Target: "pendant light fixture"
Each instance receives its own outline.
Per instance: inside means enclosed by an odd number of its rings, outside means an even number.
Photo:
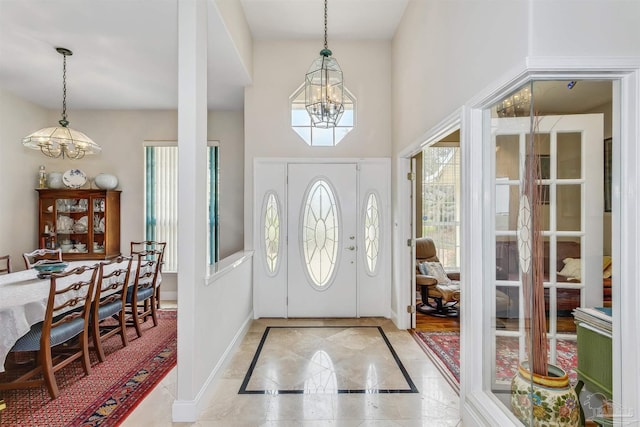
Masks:
[[[58,122],[60,126],[44,128],[37,131],[23,138],[22,142],[25,147],[39,150],[48,157],[57,158],[81,159],[86,155],[97,153],[101,151],[101,147],[87,136],[83,133],[68,127],[69,123],[67,120],[66,107],[66,58],[74,53],[68,49],[57,46],[56,51],[63,56],[63,90],[62,119]]]
[[[335,59],[331,57],[332,53],[328,48],[327,35],[327,0],[324,0],[324,47],[320,52],[320,57],[313,61],[305,77],[305,107],[311,119],[312,126],[322,128],[331,128],[336,126],[340,119],[344,111],[343,100],[343,75],[340,67]]]

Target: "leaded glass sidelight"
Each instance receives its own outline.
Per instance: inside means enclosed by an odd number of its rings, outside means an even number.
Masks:
[[[378,262],[378,258],[380,245],[380,222],[379,201],[377,195],[371,191],[366,198],[364,218],[364,241],[367,272],[371,275],[375,274]]]
[[[303,255],[307,273],[313,284],[321,289],[329,285],[333,276],[338,253],[339,229],[338,209],[334,192],[327,181],[321,178],[313,182],[309,190],[305,201],[302,222],[301,245],[303,249]]]
[[[275,274],[278,266],[280,243],[280,214],[277,197],[275,193],[271,192],[267,194],[264,210],[264,245],[266,267],[269,274]]]

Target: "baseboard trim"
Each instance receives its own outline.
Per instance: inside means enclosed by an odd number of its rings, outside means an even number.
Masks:
[[[160,299],[161,303],[163,301],[177,301],[177,291],[168,291],[162,290],[161,293],[162,298]]]
[[[172,418],[173,422],[196,422],[199,415],[209,402],[214,388],[212,386],[217,375],[221,372],[224,365],[229,361],[229,357],[237,347],[247,332],[253,319],[253,310],[247,317],[218,361],[216,365],[193,400],[174,400],[172,407]]]

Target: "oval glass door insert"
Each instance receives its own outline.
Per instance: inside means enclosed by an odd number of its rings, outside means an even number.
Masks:
[[[338,211],[335,194],[327,181],[321,178],[313,182],[307,194],[303,209],[301,241],[302,250],[307,273],[313,284],[320,289],[326,288],[331,282],[335,268],[338,253],[339,231]]]
[[[380,231],[379,204],[377,195],[373,192],[370,192],[366,198],[364,220],[364,241],[366,260],[366,265],[368,274],[373,275],[376,273],[380,244]]]
[[[267,194],[264,212],[264,244],[265,256],[267,271],[271,276],[277,272],[280,243],[280,214],[276,195],[272,192]]]

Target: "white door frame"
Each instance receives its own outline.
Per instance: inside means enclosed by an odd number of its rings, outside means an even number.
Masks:
[[[462,110],[457,110],[420,138],[413,144],[398,154],[397,164],[395,204],[397,208],[395,224],[394,248],[394,278],[395,288],[398,296],[394,310],[393,321],[399,329],[411,329],[415,321],[415,312],[407,316],[407,307],[415,306],[415,276],[413,268],[415,264],[415,229],[412,225],[412,219],[416,210],[411,208],[411,197],[412,187],[416,184],[406,178],[411,171],[411,158],[424,148],[437,142],[460,128],[461,134]],[[465,167],[465,159],[461,156],[461,172],[464,179]],[[464,203],[464,188],[461,197],[461,203]],[[409,239],[412,243],[411,248],[406,244]],[[464,247],[464,243],[461,239],[461,247]]]
[[[359,248],[357,259],[357,316],[372,316],[391,317],[392,286],[391,275],[392,268],[391,199],[391,160],[387,158],[255,158],[254,163],[253,227],[253,245],[255,249],[253,271],[253,294],[254,318],[267,317],[287,317],[287,260],[286,235],[283,235],[280,247],[281,262],[272,274],[266,273],[261,228],[263,224],[262,212],[265,194],[275,194],[282,209],[283,230],[287,229],[286,213],[288,209],[287,192],[287,165],[301,163],[324,164],[338,164],[349,163],[356,164],[358,169],[358,197],[357,210],[358,224],[357,239]],[[380,210],[380,244],[379,264],[375,272],[368,272],[365,264],[364,251],[360,250],[363,235],[360,225],[363,220],[363,198],[373,191],[379,196]]]
[[[614,81],[613,124],[613,138],[620,143],[613,148],[612,207],[612,254],[614,259],[613,308],[613,389],[616,406],[633,412],[637,420],[639,411],[640,389],[636,379],[640,377],[640,342],[637,338],[636,325],[640,325],[640,289],[636,285],[640,280],[640,273],[636,266],[640,264],[640,229],[637,218],[640,207],[640,172],[637,167],[640,161],[640,58],[604,58],[528,57],[523,63],[469,101],[461,109],[445,119],[413,144],[398,154],[396,176],[396,228],[394,256],[394,286],[399,296],[396,308],[398,314],[401,307],[411,303],[414,294],[409,295],[407,263],[409,254],[400,243],[411,236],[407,221],[409,208],[403,178],[409,170],[409,158],[427,141],[432,141],[442,128],[454,122],[461,124],[462,197],[461,276],[476,278],[472,287],[467,280],[461,283],[462,310],[461,315],[461,385],[460,394],[463,418],[470,425],[519,425],[504,412],[504,407],[488,389],[483,373],[491,355],[485,349],[483,338],[487,328],[484,311],[489,305],[483,288],[490,282],[478,259],[485,249],[483,241],[483,213],[491,200],[485,199],[487,193],[482,181],[473,177],[483,176],[482,165],[487,163],[489,154],[483,148],[485,127],[483,123],[483,110],[529,80],[605,79]],[[408,316],[397,316],[397,325],[401,328],[408,327]],[[466,348],[475,349],[467,353]]]

